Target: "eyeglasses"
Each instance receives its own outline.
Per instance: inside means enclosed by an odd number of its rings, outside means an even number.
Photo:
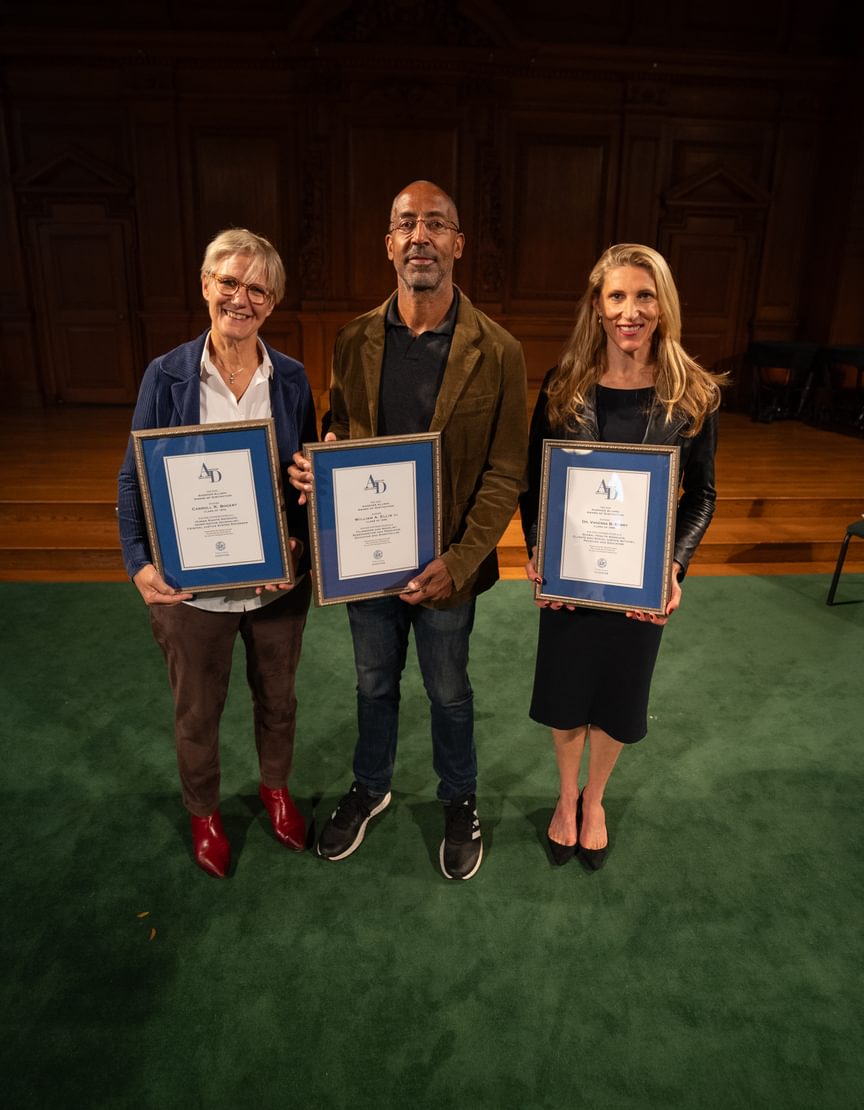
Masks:
[[[240,288],[245,288],[250,302],[257,305],[261,305],[267,302],[271,297],[270,291],[256,283],[245,283],[233,277],[209,271],[214,280],[216,287],[220,294],[232,298]]]
[[[403,217],[390,226],[389,231],[392,232],[396,231],[404,235],[409,235],[413,233],[419,223],[423,223],[428,233],[433,236],[439,236],[448,231],[460,232],[459,226],[440,218],[434,217],[427,219],[423,217]]]

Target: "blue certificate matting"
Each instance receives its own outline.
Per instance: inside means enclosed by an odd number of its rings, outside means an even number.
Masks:
[[[440,436],[436,433],[417,437],[383,437],[379,439],[307,445],[307,452],[313,463],[314,491],[310,521],[316,574],[316,601],[320,604],[398,593],[404,590],[410,580],[440,553]],[[394,464],[408,464],[407,471],[413,475],[411,495],[391,505],[401,541],[410,540],[409,546],[417,553],[410,565],[401,564],[396,570],[376,571],[373,555],[387,556],[385,543],[375,552],[375,528],[386,538],[386,521],[377,516],[369,527],[370,540],[363,539],[363,518],[348,511],[349,526],[338,493],[340,472],[357,472],[364,477],[364,488],[371,499],[377,494],[378,477]],[[339,565],[353,562],[340,556],[340,552],[351,547],[361,552],[366,544],[370,551],[370,565],[357,573],[346,573]]]
[[[544,443],[543,484],[538,532],[539,566],[543,581],[536,591],[536,597],[598,607],[661,613],[668,599],[678,472],[678,448],[606,444],[582,444],[572,441],[548,441]],[[567,516],[568,494],[577,485],[581,493],[575,518]],[[625,500],[622,493],[628,487],[638,495]],[[623,577],[631,580],[625,584],[618,580]]]
[[[136,454],[154,560],[166,582],[177,589],[196,592],[292,580],[274,453],[272,420],[220,425],[135,432]],[[233,490],[221,460],[237,460],[238,472],[246,479]],[[172,480],[172,460],[185,460],[184,471],[193,477],[182,484]],[[194,538],[195,557],[190,561],[191,538],[178,536],[178,526],[202,533]],[[193,515],[198,508],[211,511],[211,517]],[[195,520],[194,528],[177,522]]]

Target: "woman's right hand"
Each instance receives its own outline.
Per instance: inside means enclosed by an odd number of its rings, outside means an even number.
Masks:
[[[192,599],[193,594],[188,592],[179,592],[167,584],[160,575],[153,564],[146,564],[133,578],[132,580],[145,602],[149,605],[154,604],[177,604]]]
[[[542,585],[542,579],[538,573],[536,567],[536,547],[533,548],[529,559],[524,568],[527,579],[533,584]],[[575,607],[571,604],[561,602],[535,598],[535,605],[539,608],[543,609],[548,608],[554,610],[559,610],[563,608],[573,611]]]
[[[526,578],[533,584],[540,584],[542,581],[537,572],[535,558],[536,560],[536,547],[532,549],[530,557],[524,568]]]

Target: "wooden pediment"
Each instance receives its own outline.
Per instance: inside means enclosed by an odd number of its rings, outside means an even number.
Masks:
[[[718,165],[677,183],[668,189],[663,196],[663,203],[668,209],[680,206],[722,208],[767,208],[770,200],[769,194],[753,181],[738,176]]]
[[[132,191],[133,184],[128,176],[76,146],[69,146],[60,153],[42,162],[29,165],[18,171],[13,180],[15,191],[27,194],[127,195]]]

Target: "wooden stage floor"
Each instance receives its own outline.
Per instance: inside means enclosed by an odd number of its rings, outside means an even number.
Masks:
[[[846,526],[864,512],[864,439],[788,421],[758,425],[742,414],[722,413],[718,466],[718,511],[692,566],[692,574],[766,574],[832,571]],[[0,415],[0,581],[119,581],[125,578],[119,554],[115,519],[116,475],[125,447],[131,415],[129,408],[56,407],[44,410],[22,410]],[[520,578],[525,557],[519,525],[514,517],[498,546],[503,578]],[[864,544],[852,540],[847,561],[848,570],[864,571]]]

